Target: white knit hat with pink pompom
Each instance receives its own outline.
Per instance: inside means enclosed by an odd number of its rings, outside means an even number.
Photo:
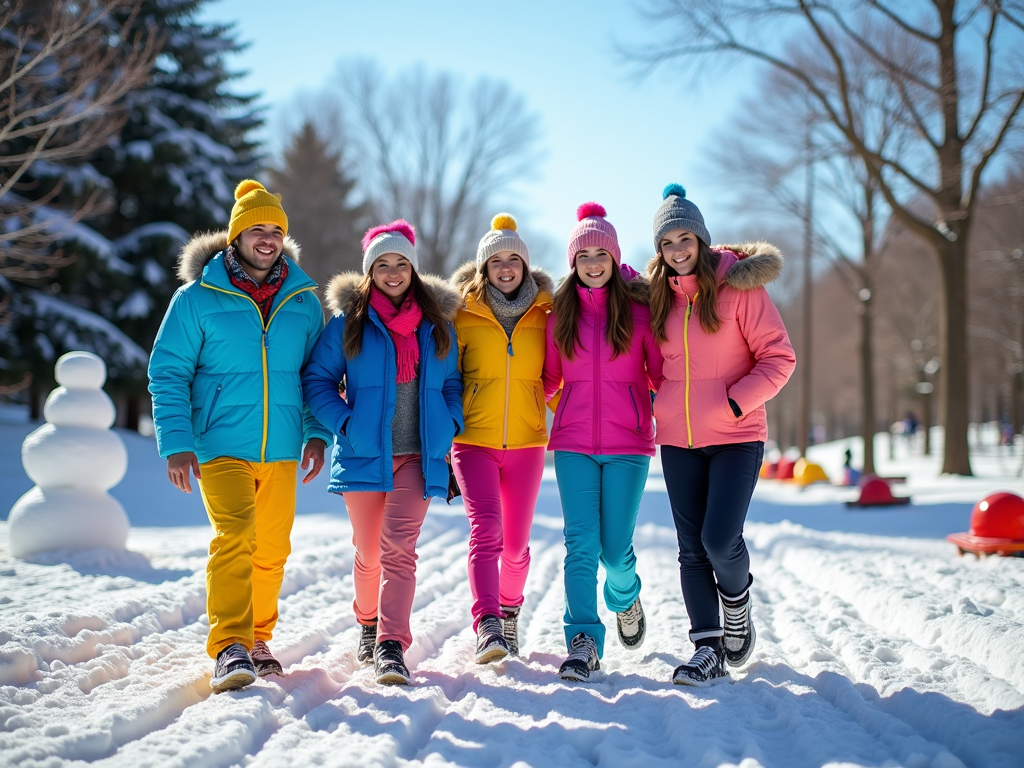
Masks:
[[[615,228],[606,219],[606,209],[601,205],[595,202],[588,202],[579,206],[577,210],[577,218],[579,222],[570,235],[567,251],[567,255],[570,269],[574,268],[576,255],[581,251],[589,247],[597,247],[606,250],[618,265],[621,260],[621,253]]]
[[[374,227],[368,230],[362,238],[363,259],[362,264],[364,274],[368,273],[375,260],[384,254],[393,253],[403,256],[408,259],[414,270],[418,271],[418,260],[415,245],[415,231],[411,224],[402,218],[387,224]]]

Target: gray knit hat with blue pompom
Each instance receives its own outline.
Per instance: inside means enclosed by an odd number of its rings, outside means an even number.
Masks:
[[[660,253],[660,243],[663,236],[672,229],[680,228],[692,232],[706,244],[710,245],[710,236],[706,228],[702,214],[696,205],[687,199],[685,190],[680,184],[670,184],[663,189],[663,202],[659,207],[654,218],[654,236],[655,250]]]

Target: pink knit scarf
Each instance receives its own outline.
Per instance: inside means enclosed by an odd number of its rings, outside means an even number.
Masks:
[[[399,306],[395,307],[389,298],[373,286],[370,295],[370,304],[376,311],[381,320],[390,333],[396,350],[397,383],[406,383],[416,378],[416,367],[419,361],[419,346],[416,332],[422,319],[422,310],[416,301],[411,290],[407,292],[405,298]]]

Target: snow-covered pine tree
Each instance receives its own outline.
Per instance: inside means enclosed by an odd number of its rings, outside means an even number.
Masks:
[[[323,289],[330,278],[341,270],[361,270],[360,238],[365,225],[365,204],[352,202],[355,181],[348,173],[341,150],[331,147],[310,120],[306,119],[292,137],[285,152],[281,166],[270,171],[271,190],[280,194],[289,218],[289,231],[302,248],[301,268],[319,285],[318,294],[323,301]]]
[[[76,261],[59,272],[50,293],[79,310],[87,310],[113,324],[147,354],[178,280],[175,274],[177,256],[183,242],[195,231],[226,228],[235,186],[240,179],[254,175],[259,164],[258,145],[252,134],[262,121],[254,104],[256,96],[236,93],[229,87],[236,74],[227,69],[225,57],[242,49],[231,26],[200,21],[197,11],[209,0],[145,0],[133,25],[154,27],[162,32],[163,44],[148,84],[127,96],[128,120],[109,145],[90,159],[89,168],[110,196],[109,212],[73,229],[63,247]],[[107,389],[125,397],[127,426],[135,426],[146,394],[146,364],[133,354],[131,365],[112,367]],[[51,332],[37,320],[33,354],[50,359],[67,351],[66,330]],[[39,382],[36,388],[46,389],[48,382]]]

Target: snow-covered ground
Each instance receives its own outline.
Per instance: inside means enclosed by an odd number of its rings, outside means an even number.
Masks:
[[[909,456],[903,445],[880,471],[909,478],[895,489],[915,498],[911,507],[850,511],[842,504],[856,493],[821,485],[804,490],[771,481],[759,483],[747,528],[754,569],[758,644],[751,661],[726,684],[695,690],[669,684],[670,671],[689,653],[671,523],[658,462],[654,462],[635,540],[650,634],[642,649],[629,653],[609,640],[603,680],[589,685],[564,683],[555,674],[563,655],[560,509],[553,477],[546,477],[539,504],[522,626],[523,658],[483,669],[473,664],[466,563],[468,526],[461,505],[432,504],[421,538],[418,591],[412,620],[416,642],[408,655],[416,683],[408,689],[378,687],[355,656],[350,530],[340,498],[327,495],[321,481],[303,489],[273,646],[287,672],[241,691],[212,696],[207,683],[212,664],[205,655],[204,564],[209,535],[198,493],[188,498],[170,487],[150,438],[124,434],[130,454],[129,476],[113,492],[133,519],[127,555],[97,551],[24,563],[8,556],[6,523],[0,522],[0,766],[112,765],[565,766],[880,766],[1009,768],[1024,765],[1024,559],[958,557],[944,534],[966,528],[973,501],[994,490],[1024,491],[1017,460],[986,448],[973,457],[977,479],[937,478],[938,460]],[[0,411],[0,516],[30,484],[21,471],[17,445],[33,425]],[[819,446],[810,454],[836,476],[847,443]]]

